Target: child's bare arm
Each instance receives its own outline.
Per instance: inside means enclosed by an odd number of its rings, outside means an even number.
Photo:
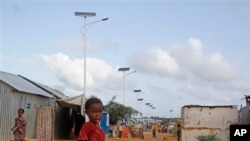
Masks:
[[[17,127],[17,126],[16,122],[15,125],[10,129],[13,130]]]

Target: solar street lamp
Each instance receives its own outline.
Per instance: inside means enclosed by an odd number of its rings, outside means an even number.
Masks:
[[[105,21],[109,19],[107,18],[103,18],[103,19],[88,23],[86,23],[88,17],[92,17],[96,16],[96,13],[92,12],[75,12],[75,16],[83,17],[84,19],[84,25],[82,26],[83,30],[82,35],[83,33],[84,39],[84,91],[82,95],[81,102],[82,105],[81,106],[83,107],[84,103],[84,95],[86,95],[86,72],[87,68],[86,67],[86,37],[87,27],[90,25],[92,25],[101,21]],[[81,112],[83,115],[83,108],[82,109]]]
[[[123,68],[119,68],[118,71],[122,71],[123,73],[123,104],[125,107],[125,78],[126,76],[136,72],[137,71],[130,72],[126,74],[125,72],[130,70],[130,68],[129,67],[125,67]]]

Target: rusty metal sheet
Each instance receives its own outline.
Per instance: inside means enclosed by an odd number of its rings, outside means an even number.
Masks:
[[[37,122],[37,140],[40,141],[51,141],[53,140],[54,132],[54,123],[53,116],[54,118],[53,109],[50,107],[40,107],[36,110],[38,111]]]

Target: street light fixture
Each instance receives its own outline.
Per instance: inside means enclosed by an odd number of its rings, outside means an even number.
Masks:
[[[140,98],[139,100],[138,96],[141,91],[142,90],[138,89],[133,91],[135,94],[136,92],[136,97],[137,103],[136,101],[137,105],[136,110],[138,110],[139,113],[139,106],[138,101],[142,101],[144,99]],[[140,119],[139,117],[139,121],[140,123]]]
[[[88,23],[86,23],[87,16],[88,17],[92,17],[96,16],[96,13],[92,12],[75,12],[75,16],[85,17],[84,18],[84,24],[82,28],[84,29],[82,33],[84,37],[84,91],[81,98],[81,111],[82,115],[84,113],[83,111],[84,99],[84,95],[86,95],[86,68],[87,70],[86,65],[86,37],[87,27],[90,25],[92,25],[96,23],[101,21],[105,21],[109,19],[107,18],[103,18],[103,19]]]
[[[142,90],[138,89],[133,91],[135,92],[133,93],[136,93],[136,99],[138,100],[138,96],[141,91]],[[137,103],[137,111],[138,109],[138,102]]]
[[[141,92],[141,90],[134,90],[135,93]]]
[[[174,110],[169,110],[170,113],[170,125],[172,121],[171,120],[172,116],[171,115],[173,114],[171,114],[173,111]]]
[[[125,74],[125,72],[130,70],[130,68],[129,67],[125,67],[123,68],[119,68],[118,71],[122,71],[123,73],[123,104],[125,107],[125,76],[129,75],[136,72],[137,71],[135,71]]]
[[[140,107],[140,114],[141,112],[139,119],[139,124],[141,122],[142,114],[141,105]],[[137,101],[139,101],[139,102],[144,100],[142,99],[144,98],[138,98]],[[138,110],[139,110],[139,109],[138,108]]]

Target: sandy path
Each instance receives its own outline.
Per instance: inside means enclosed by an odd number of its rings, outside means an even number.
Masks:
[[[144,132],[144,140],[142,141],[172,141],[177,141],[177,137],[175,135],[167,133],[159,133],[157,134],[157,138],[154,140],[152,138],[152,133],[150,132]],[[122,141],[141,141],[143,140],[142,139],[128,138],[120,138],[122,139],[116,138],[106,138],[106,141],[119,141],[117,140]],[[164,138],[165,136],[165,140]]]

